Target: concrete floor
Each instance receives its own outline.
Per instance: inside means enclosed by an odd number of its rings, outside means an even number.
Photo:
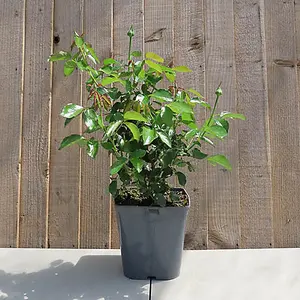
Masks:
[[[150,294],[150,282],[129,280],[123,276],[119,250],[80,250],[24,249],[0,249],[0,299],[29,300],[118,300],[122,299],[143,300],[200,300],[295,300],[300,300],[300,249],[233,250],[205,251],[184,251],[181,274],[179,278],[169,281],[152,281]]]

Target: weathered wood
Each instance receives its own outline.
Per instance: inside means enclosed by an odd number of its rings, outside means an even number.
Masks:
[[[239,199],[240,195],[239,186],[239,177],[238,170],[239,166],[238,129],[238,125],[236,122],[232,127],[228,138],[223,142],[219,142],[216,147],[215,152],[225,154],[232,161],[233,170],[230,172],[225,171],[222,167],[213,167],[208,165],[207,197],[208,205],[208,248],[234,248],[239,247],[240,241],[240,225],[239,218],[240,210]],[[206,1],[206,22],[205,26],[206,30],[205,34],[206,38],[206,93],[209,102],[213,102],[215,89],[222,81],[222,87],[224,92],[219,105],[218,111],[224,110],[237,111],[235,88],[236,86],[235,69],[234,44],[234,18],[233,3],[227,1],[218,0],[214,1]]]
[[[25,47],[24,100],[23,110],[22,161],[20,211],[20,247],[40,247],[44,248],[46,244],[46,224],[47,220],[46,215],[47,208],[48,160],[48,145],[50,89],[50,68],[47,58],[52,52],[51,37],[52,1],[26,0]]]
[[[108,191],[109,179],[109,172],[110,158],[108,152],[99,146],[99,152],[97,158],[93,160],[87,156],[83,151],[82,156],[82,180],[81,197],[80,248],[108,248],[110,243],[110,199]],[[85,24],[86,40],[90,42],[94,48],[101,62],[105,58],[110,57],[111,53],[111,27],[112,23],[111,16],[111,8],[112,10],[111,0],[100,1],[96,0],[91,0],[85,2],[85,15],[84,13]],[[83,105],[87,104],[87,91],[83,92]],[[101,138],[100,134],[96,133],[92,135],[96,138]],[[100,11],[106,12],[99,15]]]
[[[287,1],[281,2],[277,1],[265,0],[266,22],[266,32],[268,75],[269,109],[270,123],[270,138],[272,169],[273,228],[274,232],[274,247],[300,247],[300,221],[299,182],[300,162],[299,157],[300,153],[299,100],[299,96],[297,84],[297,69],[295,65],[291,67],[275,64],[275,60],[297,61],[296,42],[295,4],[294,1]]]
[[[113,0],[113,56],[117,59],[126,60],[128,55],[128,38],[127,33],[131,25],[133,25],[135,33],[133,40],[133,50],[143,50],[144,45],[143,41],[144,37],[143,24],[143,13],[144,15],[143,6],[143,0]],[[118,232],[115,213],[114,207],[112,202],[112,211],[111,234],[111,248],[119,248],[119,241]]]
[[[249,0],[234,0],[235,16],[235,45],[237,92],[237,107],[239,112],[246,115],[248,121],[242,122],[238,122],[232,126],[238,126],[239,154],[240,201],[241,209],[240,215],[241,223],[241,248],[266,248],[272,246],[272,216],[270,164],[270,157],[268,117],[268,99],[266,77],[265,44],[264,27],[264,1],[258,1],[255,3]]]
[[[192,69],[194,73],[178,73],[177,79],[177,83],[179,87],[191,88],[195,89],[204,95],[205,89],[204,85],[205,79],[205,73],[204,26],[203,1],[191,0],[188,5],[183,1],[175,0],[174,5],[174,65],[185,65]],[[186,189],[191,197],[191,207],[188,218],[185,240],[185,248],[190,249],[207,249],[207,207],[206,184],[207,177],[206,170],[206,164],[202,161],[192,161],[197,172],[188,174]],[[199,107],[195,117],[200,124],[205,118],[205,111]]]
[[[78,147],[74,146],[64,150],[58,151],[59,144],[64,137],[68,135],[80,132],[80,124],[79,120],[74,120],[64,129],[64,119],[59,115],[63,106],[69,103],[81,104],[81,78],[79,72],[75,71],[70,77],[65,78],[63,72],[63,64],[57,62],[53,67],[53,84],[52,88],[53,98],[52,112],[50,172],[49,228],[49,237],[48,246],[52,248],[56,247],[65,248],[76,248],[78,245],[78,223],[80,176],[80,151]],[[55,1],[54,24],[54,52],[63,49],[69,49],[72,41],[74,29],[78,32],[82,32],[82,0],[67,0],[65,1]]]
[[[17,240],[18,234],[18,220],[18,203],[19,159],[19,145],[22,98],[22,68],[23,26],[23,0],[16,1],[0,1],[0,41],[1,39],[0,48],[1,57],[0,64],[0,97],[1,101],[0,124],[0,169],[1,195],[0,200],[1,204],[0,217],[0,247],[16,247],[18,244]]]

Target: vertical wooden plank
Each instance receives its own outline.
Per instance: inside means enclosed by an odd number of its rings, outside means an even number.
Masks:
[[[52,15],[52,1],[42,0],[26,0],[26,13],[25,34],[26,38],[25,49],[24,99],[23,113],[22,160],[20,214],[20,247],[45,247],[46,227],[47,187],[48,181],[48,129],[50,94],[50,68],[46,58],[51,54],[52,47],[51,43]]]
[[[129,40],[127,34],[129,27],[133,25],[135,33],[133,40],[133,50],[143,50],[144,45],[143,41],[144,37],[144,5],[143,0],[113,0],[113,56],[117,59],[126,60],[128,55],[128,42]],[[119,248],[119,241],[118,232],[115,213],[114,207],[112,204],[112,213],[111,236],[111,248]]]
[[[239,151],[240,165],[239,169],[241,214],[241,248],[266,248],[272,246],[272,231],[271,174],[268,120],[268,99],[266,78],[266,74],[264,22],[264,1],[238,0],[234,0],[235,20],[235,46],[238,111],[246,115],[247,121],[233,125],[238,127]]]
[[[295,21],[295,0],[279,1],[265,0],[266,31],[268,75],[269,111],[270,117],[270,139],[272,166],[272,187],[273,209],[274,247],[300,247],[300,241],[299,233],[300,229],[299,177],[300,171],[300,162],[299,158],[300,152],[300,144],[299,139],[300,133],[299,120],[299,96],[297,84],[297,63]]]
[[[80,152],[79,148],[75,146],[64,150],[58,151],[59,144],[64,137],[68,135],[80,132],[80,124],[79,120],[74,120],[64,129],[64,119],[59,116],[62,107],[68,103],[73,103],[80,104],[81,100],[81,80],[79,72],[75,71],[76,73],[69,77],[65,78],[63,72],[63,64],[59,63],[53,65],[53,83],[52,87],[53,95],[51,145],[50,170],[49,216],[49,238],[48,247],[70,248],[78,246],[78,214],[80,158]],[[73,36],[74,30],[81,32],[82,28],[81,19],[82,0],[70,0],[62,1],[56,0],[54,7],[54,52],[63,49],[69,49]]]
[[[80,244],[80,248],[108,248],[110,241],[110,199],[108,191],[110,158],[108,153],[101,148],[96,159],[92,160],[91,158],[87,157],[86,153],[82,153],[82,177],[81,200],[81,221]],[[84,29],[86,33],[86,40],[90,42],[94,48],[101,62],[105,58],[110,57],[111,53],[111,18],[112,0],[99,1],[97,0],[91,0],[85,2]],[[86,105],[87,94],[88,93],[84,92],[83,104]],[[100,134],[95,134],[94,138],[100,138]]]
[[[194,88],[204,95],[205,89],[204,83],[205,81],[205,54],[203,1],[191,0],[188,5],[184,1],[174,0],[174,65],[185,65],[192,69],[193,73],[188,73],[178,74],[177,79],[178,86],[182,86],[188,88]],[[207,176],[205,163],[202,161],[193,161],[197,172],[188,174],[186,189],[191,197],[191,207],[188,218],[185,240],[185,249],[207,249],[207,207],[206,184]],[[195,118],[200,122],[205,119],[205,112],[199,107]]]
[[[209,248],[234,248],[239,247],[240,241],[240,229],[239,178],[238,169],[239,165],[238,134],[238,124],[234,124],[226,141],[217,144],[216,153],[224,153],[230,160],[234,169],[229,173],[220,167],[213,167],[208,164],[208,179],[207,190],[208,212],[208,230]],[[224,95],[220,100],[218,111],[224,110],[237,111],[235,90],[236,86],[234,52],[234,30],[233,1],[214,0],[216,1],[206,1],[206,25],[206,89],[209,100],[213,101],[215,89],[221,81]]]
[[[0,216],[0,247],[17,247],[17,242],[18,194],[19,146],[21,105],[22,101],[22,70],[23,30],[23,17],[24,11],[23,0],[0,1],[0,41],[0,51],[2,59],[0,61],[0,97],[1,101],[0,134],[0,169],[1,194],[0,201],[1,205]]]

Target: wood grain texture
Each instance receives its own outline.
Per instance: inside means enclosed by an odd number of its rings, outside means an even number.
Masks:
[[[19,166],[19,150],[20,124],[22,89],[22,57],[23,35],[23,0],[0,1],[0,41],[1,39],[0,48],[1,57],[0,64],[0,97],[1,101],[0,124],[0,170],[1,193],[0,200],[1,207],[0,214],[0,247],[17,247],[18,194]]]
[[[74,120],[64,129],[64,119],[59,115],[63,106],[69,103],[73,103],[80,104],[81,86],[81,81],[79,72],[75,71],[70,77],[65,78],[63,72],[63,63],[56,63],[53,67],[53,80],[52,91],[53,95],[52,116],[50,171],[49,219],[49,237],[48,246],[52,248],[77,248],[78,244],[78,213],[80,165],[80,152],[77,146],[72,147],[58,151],[59,144],[64,137],[72,134],[80,132],[80,125],[79,120]],[[55,1],[54,22],[54,52],[63,49],[69,49],[72,42],[73,34],[74,30],[81,33],[82,27],[82,0],[72,0],[60,1]]]
[[[215,152],[224,154],[228,157],[232,164],[233,170],[229,172],[220,167],[213,167],[208,165],[207,197],[208,205],[208,246],[210,249],[219,248],[234,248],[239,247],[240,241],[240,208],[239,199],[240,195],[239,186],[239,166],[238,129],[238,124],[233,124],[230,130],[229,137],[223,142],[219,142],[216,147]],[[206,94],[210,102],[213,102],[215,89],[222,81],[223,95],[219,101],[218,112],[223,110],[232,111],[237,111],[236,91],[234,40],[234,14],[232,1],[215,0],[215,1],[205,1],[206,37]]]
[[[108,152],[99,146],[99,152],[95,160],[91,159],[83,151],[82,156],[82,177],[81,200],[81,207],[80,248],[108,248],[110,241],[110,199],[108,191],[110,158]],[[86,34],[86,40],[90,42],[94,48],[101,62],[105,58],[110,57],[111,53],[111,8],[112,10],[111,0],[100,1],[96,0],[91,0],[85,2],[84,27]],[[83,92],[83,105],[87,105],[87,91]],[[92,135],[96,138],[101,138],[100,134],[96,133]],[[99,17],[99,11],[105,12]]]
[[[297,56],[296,47],[297,49],[296,40],[295,5],[294,1],[277,1],[265,0],[267,57],[268,73],[269,112],[270,118],[270,139],[272,166],[273,225],[274,235],[274,247],[300,247],[300,207],[299,196],[300,190],[299,185],[300,163],[299,157],[300,153],[299,100],[299,96],[297,84],[297,69],[296,64]],[[291,66],[286,66],[281,64],[277,64],[277,60],[296,62]]]
[[[239,121],[233,126],[238,126],[239,156],[240,198],[241,208],[240,216],[241,222],[241,248],[267,248],[272,246],[272,214],[270,164],[270,156],[268,118],[268,99],[266,78],[266,74],[264,22],[264,1],[238,0],[234,0],[235,18],[235,48],[236,68],[237,90],[237,107],[239,112],[245,114],[248,120],[244,122]]]
[[[193,73],[178,73],[177,80],[178,87],[192,88],[198,90],[201,94],[205,94],[205,52],[203,2],[195,0],[189,1],[189,5],[182,1],[174,0],[174,65],[185,65],[192,69]],[[193,163],[196,169],[196,173],[188,173],[186,189],[190,196],[191,200],[191,207],[189,213],[186,231],[185,244],[186,249],[207,249],[207,209],[206,182],[207,178],[205,162],[201,161],[194,161]],[[198,108],[196,115],[196,119],[200,124],[205,118],[205,110]]]
[[[133,40],[132,49],[135,50],[143,50],[144,46],[144,13],[143,0],[113,0],[113,54],[114,58],[123,60],[123,61],[127,60],[129,39],[127,33],[132,24],[135,32]],[[111,235],[111,248],[119,248],[119,238],[117,225],[116,218],[116,214],[113,203],[111,212],[112,210]]]
[[[22,160],[20,212],[20,247],[46,247],[46,216],[48,173],[48,129],[50,93],[50,67],[47,58],[52,52],[51,38],[52,2],[48,0],[26,0],[26,13],[25,34],[26,38],[25,49],[24,99],[23,112]]]

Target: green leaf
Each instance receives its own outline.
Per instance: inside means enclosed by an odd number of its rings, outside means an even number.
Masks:
[[[213,166],[214,164],[214,166],[218,164],[222,166],[228,170],[232,170],[232,167],[230,163],[227,158],[223,155],[213,155],[215,156],[211,156],[207,159]]]
[[[99,144],[99,142],[93,138],[91,138],[87,143],[87,153],[90,157],[95,158],[98,152]]]
[[[82,37],[80,37],[75,31],[74,35],[74,39],[76,46],[80,48],[84,43],[84,41]]]
[[[135,157],[140,158],[145,156],[146,155],[146,151],[142,149],[138,149],[136,150],[130,154],[131,157]]]
[[[215,146],[214,145],[213,141],[212,141],[208,138],[204,136],[200,138],[202,139],[200,140],[202,140],[211,145],[211,146]]]
[[[152,143],[152,141],[156,139],[157,137],[155,130],[148,127],[143,127],[142,133],[144,144],[144,145],[148,145]]]
[[[101,146],[105,149],[108,150],[112,150],[113,148],[113,144],[110,142],[101,142]]]
[[[139,141],[140,137],[140,132],[137,126],[134,123],[128,122],[123,123],[127,126],[133,135],[133,138],[138,141]]]
[[[203,107],[209,109],[211,109],[211,105],[208,103],[204,101],[197,98],[193,98],[189,101],[194,104],[198,104]]]
[[[59,53],[55,53],[51,55],[48,59],[48,61],[52,62],[64,60],[69,60],[71,58],[71,54],[68,52],[62,51],[57,52]]]
[[[66,118],[71,118],[75,117],[81,113],[85,109],[82,106],[70,103],[63,108],[61,113],[59,114],[62,116]]]
[[[92,48],[91,44],[86,44],[86,46],[90,54],[93,58],[95,61],[95,63],[100,63],[99,59],[95,52],[96,51]]]
[[[155,200],[156,204],[160,206],[161,207],[165,207],[166,205],[166,200],[165,196],[161,193],[157,193],[156,195],[155,193]]]
[[[172,111],[178,114],[185,113],[193,113],[193,110],[191,106],[185,103],[181,102],[174,102],[167,105]]]
[[[86,71],[88,68],[89,67],[86,61],[85,60],[81,60],[77,62],[77,64],[78,68],[82,71]]]
[[[198,132],[198,130],[196,129],[192,129],[188,131],[185,136],[186,139],[189,140],[195,136]]]
[[[104,128],[104,124],[102,115],[100,115],[102,114],[98,115],[97,121],[98,119],[98,125],[101,126],[99,127],[103,129]]]
[[[75,144],[83,145],[86,141],[84,137],[80,135],[76,134],[71,135],[64,138],[60,145],[59,150],[60,150],[64,148],[72,145]]]
[[[124,119],[127,120],[133,120],[138,121],[147,122],[147,119],[139,113],[135,111],[129,111],[124,114]]]
[[[228,134],[229,128],[229,122],[225,119],[218,118],[214,118],[214,123],[215,121],[216,125],[223,127],[226,131]]]
[[[226,130],[226,129],[221,126],[216,125],[212,125],[214,126],[207,127],[206,131],[211,134],[221,139],[222,139],[228,135],[228,134]]]
[[[142,56],[142,52],[140,51],[134,51],[130,54],[134,57],[141,57]]]
[[[105,66],[117,63],[117,61],[112,58],[108,58],[104,59],[103,63],[104,65]]]
[[[139,174],[142,170],[145,162],[144,161],[144,160],[141,159],[137,157],[132,157],[131,159],[130,157],[130,162],[132,163],[134,167],[137,171]]]
[[[173,114],[172,110],[168,107],[162,107],[161,110],[161,116],[160,114],[163,123],[170,127],[173,125]]]
[[[123,167],[126,163],[127,159],[125,157],[121,157],[116,161],[115,162],[111,167],[110,170],[110,174],[113,175],[117,174]]]
[[[173,98],[172,100],[172,94],[168,91],[164,89],[159,89],[157,90],[153,93],[148,96],[150,96],[162,102],[172,102]]]
[[[184,174],[181,172],[176,172],[176,173],[178,180],[178,181],[181,186],[185,186],[187,181],[185,174]]]
[[[158,131],[157,133],[162,142],[166,144],[168,147],[172,148],[172,146],[170,138],[163,132]]]
[[[147,59],[151,59],[158,62],[163,63],[164,61],[164,59],[162,57],[155,53],[151,52],[147,52],[145,55]]]
[[[204,98],[199,92],[191,88],[187,91],[199,97],[200,98]]]
[[[192,72],[192,70],[185,66],[177,66],[175,67],[174,67],[171,69],[177,72]]]
[[[118,181],[115,180],[111,181],[111,182],[109,186],[109,193],[113,195],[114,196],[116,195],[117,191],[117,182]]]
[[[246,117],[242,114],[227,112],[222,112],[220,115],[221,118],[225,119],[229,118],[233,119],[237,119],[246,120]]]
[[[104,86],[108,85],[112,83],[118,82],[122,82],[123,81],[118,78],[114,77],[106,77],[102,79],[101,84]]]
[[[203,159],[207,157],[208,155],[202,152],[196,148],[194,150],[193,148],[192,156],[195,158],[199,159]]]
[[[172,83],[175,81],[176,77],[176,75],[168,72],[165,72],[165,75],[168,80]]]
[[[155,63],[150,60],[145,60],[145,63],[151,68],[155,70],[160,73],[162,73],[162,69],[160,65]]]
[[[75,118],[66,118],[64,123],[64,127],[65,127]]]
[[[110,137],[111,136],[112,136],[119,127],[121,125],[122,121],[120,120],[115,122],[114,122],[109,125],[107,130],[106,132],[106,136]]]
[[[182,112],[181,117],[183,123],[188,124],[195,121],[193,115],[194,114],[188,113],[183,113]]]
[[[67,76],[71,75],[75,69],[77,65],[74,61],[68,60],[70,61],[66,61],[64,65],[64,75]]]
[[[97,116],[94,110],[95,109],[88,109],[83,112],[83,120],[88,129],[89,134],[90,133],[95,131],[99,129],[98,117]]]

